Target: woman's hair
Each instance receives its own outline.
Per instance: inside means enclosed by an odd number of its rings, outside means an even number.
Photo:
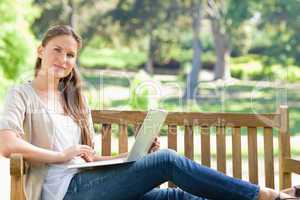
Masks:
[[[69,75],[59,80],[59,84],[58,89],[62,93],[63,99],[63,108],[65,113],[69,115],[74,119],[81,129],[81,136],[82,144],[92,146],[91,133],[90,134],[89,123],[88,108],[82,94],[82,87],[79,74],[76,68],[74,67]],[[75,33],[75,32],[70,26],[64,25],[57,25],[50,28],[45,34],[42,40],[42,46],[45,47],[50,40],[58,36],[67,35],[72,36],[76,41],[78,45],[78,52],[82,46],[82,41],[79,35]],[[38,57],[36,61],[35,68],[35,77],[37,76],[39,71],[41,68],[42,59]]]

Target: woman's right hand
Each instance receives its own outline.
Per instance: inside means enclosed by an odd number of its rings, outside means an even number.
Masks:
[[[66,149],[62,152],[60,152],[60,162],[67,162],[71,160],[75,157],[77,156],[84,157],[88,157],[93,155],[94,153],[93,149],[90,146],[86,145],[75,145]]]

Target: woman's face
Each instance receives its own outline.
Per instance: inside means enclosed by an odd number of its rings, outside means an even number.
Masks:
[[[65,77],[69,75],[76,64],[76,59],[77,55],[78,45],[77,41],[71,36],[67,35],[60,35],[62,36],[57,36],[49,40],[45,46],[40,46],[38,49],[38,57],[42,59],[41,68],[39,72],[45,74],[43,75],[53,76],[54,79],[60,79]]]

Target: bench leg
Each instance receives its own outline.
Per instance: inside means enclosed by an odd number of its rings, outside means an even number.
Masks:
[[[24,165],[23,156],[19,154],[12,154],[10,158],[10,165],[11,183],[11,200],[24,200],[26,199],[24,193],[23,185],[24,177]]]
[[[23,189],[23,177],[19,176],[20,177],[16,176],[12,176],[11,179],[11,200],[25,200],[25,197]]]

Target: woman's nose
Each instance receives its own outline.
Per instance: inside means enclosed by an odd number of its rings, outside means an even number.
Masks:
[[[59,57],[58,57],[60,64],[63,64],[67,62],[67,54],[63,53],[62,54],[61,53]]]

